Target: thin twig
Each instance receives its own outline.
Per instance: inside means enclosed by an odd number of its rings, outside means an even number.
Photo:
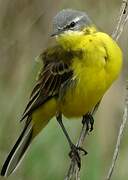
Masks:
[[[119,152],[119,150],[121,143],[122,136],[126,125],[126,123],[128,120],[128,94],[126,95],[124,111],[122,121],[120,126],[118,135],[116,145],[113,156],[111,164],[107,175],[106,180],[110,180],[112,176],[115,166],[116,162]],[[116,41],[118,40],[120,36],[123,31],[125,25],[128,20],[128,0],[123,0],[122,5],[120,9],[119,17],[118,19],[118,23],[116,28],[112,35],[112,36]],[[127,81],[126,86],[127,91],[128,90],[128,86],[127,88],[128,83]]]
[[[80,176],[79,174],[80,170],[77,164],[76,160],[72,159],[71,158],[71,162],[69,167],[68,172],[66,176],[65,180],[80,180]],[[83,147],[83,144],[87,135],[88,135],[88,131],[86,125],[86,123],[85,123],[82,128],[79,138],[76,144],[77,147]],[[99,106],[100,102],[99,102],[92,111],[91,114],[93,116],[94,116]],[[80,155],[81,157],[81,154]]]
[[[124,129],[126,125],[126,123],[128,119],[128,95],[127,93],[127,97],[125,101],[125,106],[123,116],[123,120],[120,126],[120,127],[119,131],[116,145],[113,156],[112,163],[109,170],[106,180],[110,180],[113,172],[114,170],[114,169],[118,155],[121,142],[122,137],[124,130]]]
[[[78,180],[80,179],[79,174],[79,169],[77,163],[74,159],[71,159],[71,161],[69,169],[66,177],[65,180],[69,180],[73,179]],[[76,146],[81,147],[83,146],[83,142],[84,142],[86,135],[87,137],[88,132],[86,126],[87,125],[83,125],[80,135],[78,142],[77,142]]]
[[[118,16],[117,27],[116,25],[115,29],[112,34],[112,38],[116,40],[117,41],[121,35],[123,31],[125,25],[128,20],[128,0],[123,0],[122,3],[120,10],[119,17]],[[124,111],[123,120],[120,127],[118,136],[117,141],[116,147],[114,153],[112,163],[111,165],[107,176],[107,180],[110,180],[115,166],[116,161],[118,156],[119,150],[120,145],[123,132],[126,125],[128,114],[128,97],[127,97]],[[71,159],[71,162],[65,180],[80,180],[80,176],[79,173],[80,171],[77,165],[77,162],[73,159]],[[86,124],[85,124],[82,129],[80,135],[79,139],[76,145],[82,147],[86,137],[88,133],[86,126]],[[97,108],[91,113],[94,117],[94,115],[97,110]],[[100,103],[96,106],[98,107]]]
[[[120,10],[117,22],[117,26],[115,26],[115,28],[111,36],[113,36],[111,37],[117,41],[118,40],[120,36],[123,31],[125,25],[128,17],[128,0],[122,0],[122,4]]]

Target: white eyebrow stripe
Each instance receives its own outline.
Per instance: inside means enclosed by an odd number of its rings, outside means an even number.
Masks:
[[[82,19],[84,16],[83,14],[82,16],[76,17],[67,25],[71,25],[69,24],[74,21],[75,23]],[[58,27],[60,26],[56,27],[59,29],[57,30],[62,30],[68,26],[66,25],[63,27]]]
[[[85,16],[81,16],[77,17],[74,19],[72,20],[75,22],[77,22],[83,18]]]

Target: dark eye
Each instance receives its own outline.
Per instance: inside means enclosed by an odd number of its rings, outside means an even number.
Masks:
[[[70,24],[65,27],[65,29],[69,29],[74,27],[76,24],[73,20]]]
[[[70,27],[73,27],[77,24],[74,22],[75,21],[71,22]]]

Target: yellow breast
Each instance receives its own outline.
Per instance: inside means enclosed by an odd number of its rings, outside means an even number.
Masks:
[[[103,96],[106,91],[117,77],[119,74],[121,69],[122,63],[122,55],[121,51],[116,42],[113,41],[107,34],[99,32],[98,32],[94,34],[80,36],[81,39],[78,44],[73,46],[73,43],[72,46],[75,50],[81,49],[83,53],[81,57],[76,57],[73,59],[72,68],[74,72],[74,78],[76,82],[76,86],[68,89],[64,98],[64,100],[61,105],[61,110],[64,115],[68,117],[79,117],[85,114],[91,110],[98,102]],[[71,42],[70,41],[70,45],[71,47]],[[78,40],[76,37],[77,41],[78,42]],[[66,45],[69,46],[69,44]]]

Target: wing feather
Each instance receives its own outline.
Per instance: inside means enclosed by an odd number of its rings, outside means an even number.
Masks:
[[[70,67],[69,63],[64,62],[63,57],[60,57],[60,58],[54,55],[55,51],[54,52],[50,57],[48,56],[50,55],[45,56],[45,64],[42,69],[40,73],[36,84],[31,94],[30,99],[28,103],[22,116],[21,121],[27,117],[29,117],[33,112],[34,111],[43,104],[50,99],[55,96],[59,96],[59,92],[61,87],[64,83],[68,81],[70,82],[72,78],[73,72],[70,68]],[[56,62],[55,56],[56,57],[58,58]],[[52,61],[49,61],[49,57],[51,60]],[[47,54],[49,53],[44,53]],[[43,55],[42,57],[44,58]]]

